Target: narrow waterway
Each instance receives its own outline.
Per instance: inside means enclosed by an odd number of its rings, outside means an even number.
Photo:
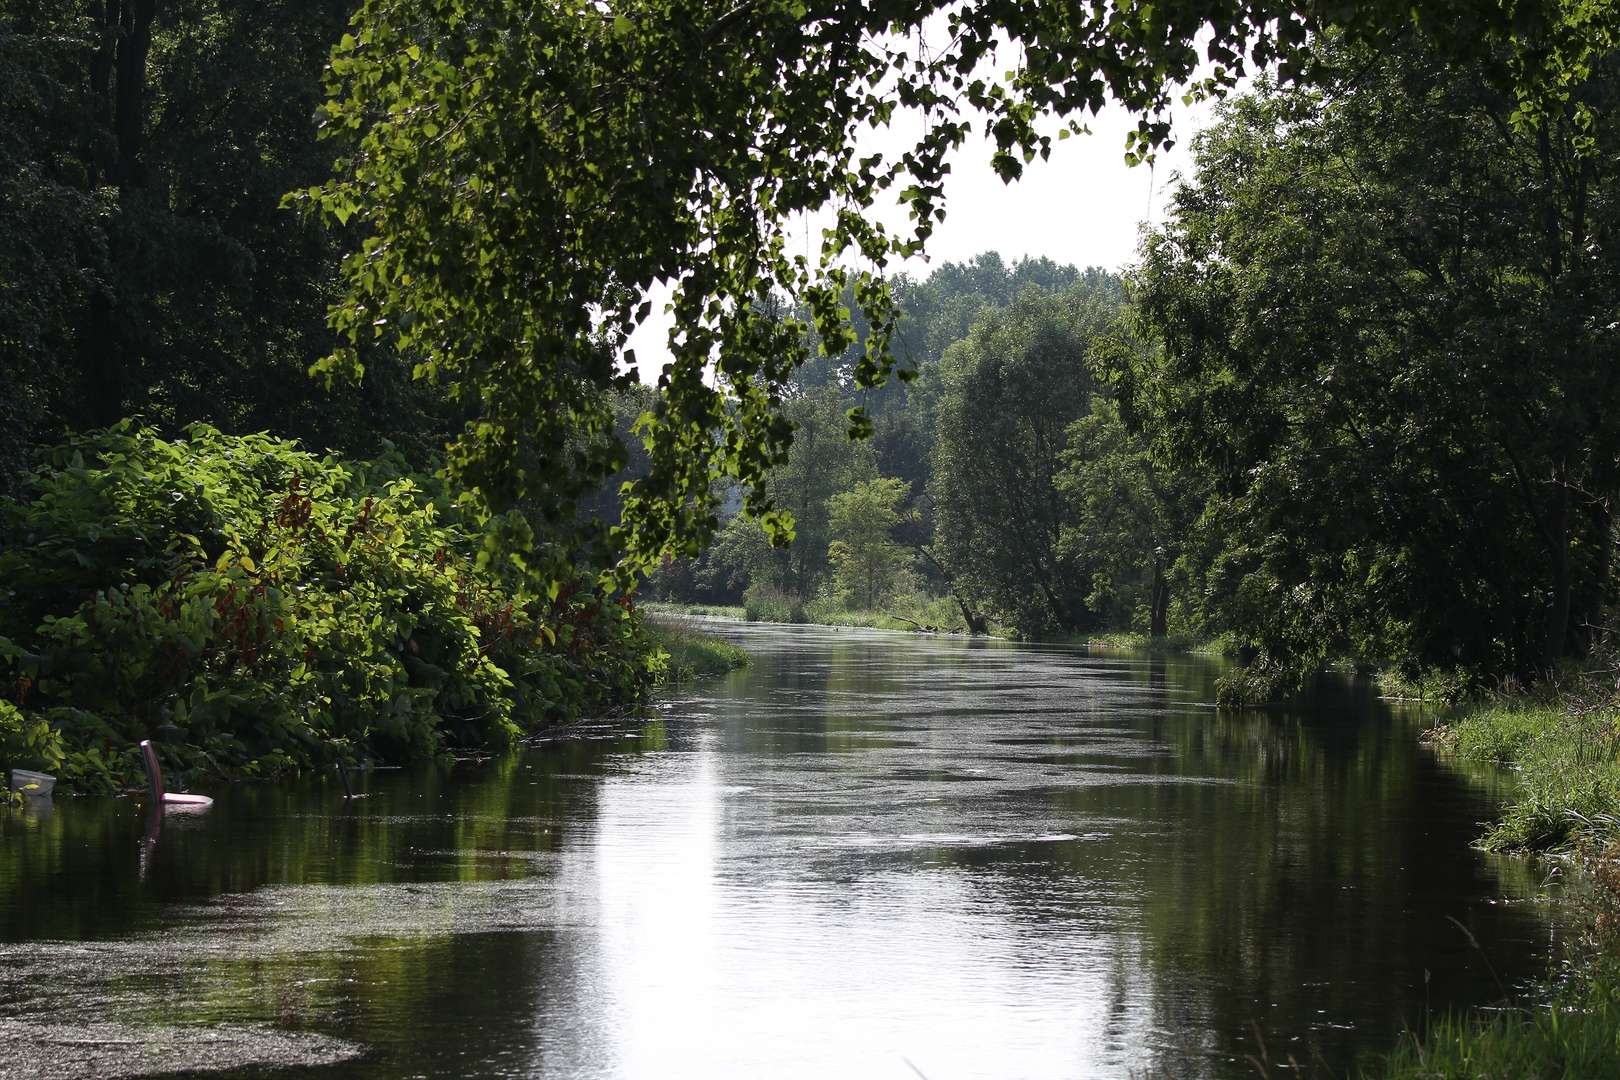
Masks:
[[[1365,687],[1330,683],[1295,711],[1221,715],[1211,708],[1216,662],[854,630],[714,624],[752,651],[751,667],[668,698],[656,719],[484,761],[357,775],[352,803],[333,777],[222,788],[212,810],[155,817],[133,800],[58,798],[53,806],[4,815],[0,865],[0,1077],[106,1076],[690,1078],[1038,1078],[1254,1076],[1263,1037],[1270,1075],[1343,1075],[1429,1014],[1501,1000],[1503,989],[1453,918],[1473,934],[1509,991],[1543,972],[1552,934],[1529,867],[1469,848],[1499,796],[1494,777],[1450,772],[1416,744],[1417,721],[1394,714]]]

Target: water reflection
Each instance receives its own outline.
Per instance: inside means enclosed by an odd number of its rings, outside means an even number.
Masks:
[[[167,815],[159,831],[127,800],[61,800],[55,812],[7,818],[0,862],[0,1040],[39,1077],[68,1076],[57,1036],[74,1027],[110,1032],[95,1071],[125,1077],[215,1065],[274,1068],[284,1076],[772,1077],[1108,1077],[1152,1070],[1178,1076],[1251,1076],[1257,1024],[1274,1057],[1338,1075],[1423,1015],[1426,968],[1435,1011],[1497,997],[1490,975],[1446,916],[1466,923],[1509,979],[1541,971],[1549,927],[1523,864],[1488,860],[1467,846],[1498,792],[1441,768],[1414,744],[1413,727],[1354,685],[1330,685],[1291,712],[1226,717],[1209,708],[1215,665],[1199,658],[1147,659],[825,628],[728,626],[755,654],[751,668],[674,700],[658,722],[473,764],[357,775],[351,802],[336,777],[223,790],[208,816]]]

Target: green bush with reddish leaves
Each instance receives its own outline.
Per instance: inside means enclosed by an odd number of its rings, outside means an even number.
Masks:
[[[199,425],[174,442],[125,424],[44,451],[21,500],[0,500],[0,764],[55,772],[65,789],[114,791],[141,783],[136,743],[150,737],[183,783],[210,777],[272,775],[336,762],[404,761],[460,747],[501,745],[540,728],[640,695],[661,672],[664,659],[644,635],[626,597],[607,596],[592,578],[564,579],[539,589],[509,541],[529,529],[518,514],[475,525],[437,481],[411,474],[397,456],[362,464],[321,458],[266,435],[231,437]],[[545,545],[528,545],[531,560],[545,558]]]

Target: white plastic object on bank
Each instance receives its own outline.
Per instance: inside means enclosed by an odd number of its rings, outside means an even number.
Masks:
[[[154,799],[167,806],[183,806],[206,807],[212,805],[213,799],[206,796],[165,792],[161,770],[154,748],[149,740],[143,740],[140,744],[151,793]]]
[[[19,793],[32,797],[43,797],[51,794],[56,778],[51,775],[24,769],[11,769],[8,779],[9,791],[14,794]]]

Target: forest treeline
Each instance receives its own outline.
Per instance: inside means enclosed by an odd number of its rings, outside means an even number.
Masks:
[[[917,380],[862,393],[847,378],[851,357],[801,368],[788,413],[801,425],[793,459],[770,477],[776,501],[794,513],[799,535],[790,549],[773,551],[747,517],[733,517],[702,559],[664,566],[654,583],[668,597],[739,604],[751,590],[808,598],[831,593],[870,607],[907,590],[954,597],[968,625],[984,619],[1025,635],[1126,631],[1224,636],[1278,675],[1297,676],[1328,660],[1524,679],[1585,651],[1608,626],[1615,588],[1613,503],[1620,480],[1616,345],[1614,69],[1607,66],[1579,90],[1596,123],[1555,116],[1538,127],[1514,123],[1512,100],[1409,43],[1380,55],[1323,49],[1345,74],[1333,89],[1281,88],[1266,80],[1222,106],[1218,123],[1197,139],[1196,166],[1125,276],[987,256],[895,287],[906,312],[898,350]],[[840,439],[842,411],[859,403],[873,413],[877,434],[863,445]]]
[[[202,419],[230,434],[267,430],[317,448],[366,458],[386,439],[424,465],[470,414],[412,375],[410,361],[384,349],[366,349],[362,384],[326,387],[307,376],[308,367],[335,345],[326,315],[337,294],[341,256],[358,239],[281,209],[283,196],[329,177],[339,148],[317,141],[314,112],[323,99],[322,72],[353,11],[349,0],[112,0],[3,0],[0,11],[0,492],[13,493],[29,458],[28,447],[132,417],[171,433]]]
[[[644,595],[785,611],[816,604],[879,612],[910,596],[913,620],[1040,637],[1118,631],[1227,637],[1265,671],[1297,676],[1330,659],[1522,679],[1586,650],[1610,619],[1617,477],[1614,66],[1604,59],[1554,109],[1532,115],[1486,66],[1440,57],[1416,34],[1377,52],[1326,33],[1313,39],[1314,79],[1235,93],[1197,143],[1196,167],[1123,275],[1038,260],[1008,265],[994,255],[887,282],[902,317],[892,346],[905,378],[873,387],[862,302],[850,291],[854,341],[787,338],[810,323],[805,305],[760,295],[747,325],[812,356],[780,384],[782,417],[795,425],[785,462],[771,379],[754,383],[753,434],[726,453],[769,463],[763,495],[720,474],[711,504],[669,479],[673,509],[635,535],[685,537],[641,587]],[[367,499],[417,500],[391,509],[451,538],[409,558],[446,597],[498,590],[539,655],[559,656],[554,623],[591,624],[616,658],[627,645],[602,578],[567,612],[549,607],[637,540],[611,531],[626,481],[654,462],[637,423],[711,391],[694,383],[655,389],[597,375],[614,342],[594,340],[564,358],[581,377],[568,401],[516,400],[452,378],[421,378],[404,339],[339,338],[328,321],[367,238],[365,221],[298,213],[286,200],[342,172],[353,144],[317,138],[327,62],[352,13],[342,0],[122,0],[93,4],[0,2],[0,461],[8,566],[102,559],[75,541],[190,515],[154,548],[125,544],[68,592],[4,593],[9,707],[63,730],[184,733],[175,709],[199,685],[221,696],[243,663],[225,625],[245,609],[218,597],[203,646],[178,665],[153,664],[137,713],[88,710],[87,658],[117,645],[96,604],[165,619],[161,588],[239,590],[264,562],[294,480],[328,470],[332,520],[371,531]],[[162,509],[128,480],[201,440],[225,463],[247,455],[271,498]],[[397,630],[377,671],[413,691],[456,681],[408,647],[423,594],[379,597]],[[474,504],[372,488],[379,469],[424,491],[459,437],[462,478],[486,467],[493,486]],[[421,747],[441,745],[460,707],[420,694]],[[527,716],[566,715],[600,693],[538,690]],[[368,692],[331,738],[359,739],[391,695]],[[551,438],[579,418],[562,443],[507,444],[520,404]],[[529,693],[502,668],[475,708]],[[308,374],[342,345],[359,382]],[[757,511],[790,512],[794,542],[775,546]],[[281,736],[262,735],[220,753],[253,761]],[[297,665],[289,653],[246,697],[256,701]],[[624,679],[572,670],[558,686],[619,686]],[[508,465],[524,478],[504,503],[491,502]],[[443,613],[460,634],[488,612]],[[871,423],[870,438],[851,442],[849,410]],[[705,404],[682,439],[707,439]],[[335,459],[297,458],[281,439]]]

